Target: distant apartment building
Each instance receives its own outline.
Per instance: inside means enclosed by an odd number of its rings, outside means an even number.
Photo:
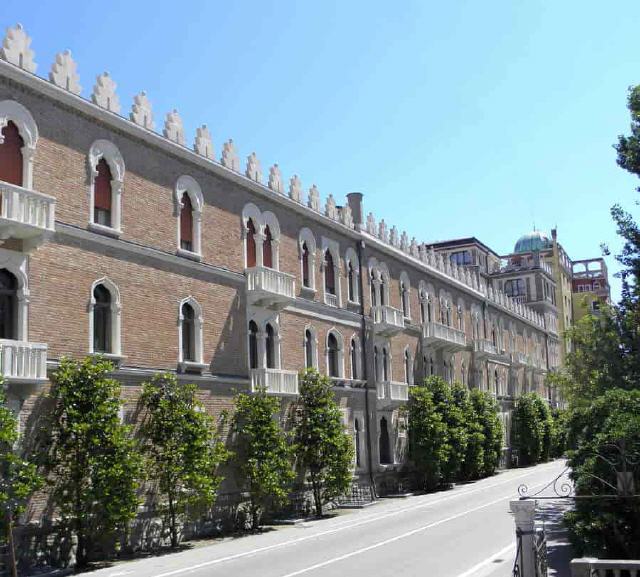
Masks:
[[[588,313],[593,313],[597,314],[602,304],[610,304],[610,289],[607,266],[603,258],[592,258],[573,261],[572,266],[573,277],[572,281],[573,297],[573,311],[574,321],[577,321]]]

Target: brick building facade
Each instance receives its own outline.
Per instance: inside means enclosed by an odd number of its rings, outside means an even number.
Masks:
[[[335,393],[357,448],[354,475],[363,482],[384,484],[405,465],[406,438],[400,408],[408,399],[408,387],[430,373],[493,392],[500,401],[503,420],[508,425],[512,401],[523,391],[536,390],[547,396],[543,378],[557,358],[558,336],[545,317],[493,288],[480,273],[457,263],[364,213],[362,195],[353,192],[342,207],[330,196],[322,206],[315,185],[305,195],[296,176],[286,185],[276,164],[263,183],[259,162],[252,153],[243,172],[231,141],[224,144],[220,161],[215,160],[209,130],[200,127],[193,149],[186,146],[179,114],[168,114],[162,135],[153,130],[150,104],[144,94],[137,96],[129,119],[121,115],[114,83],[107,74],[99,76],[90,102],[80,96],[75,66],[69,54],[59,54],[48,81],[36,75],[27,36],[16,27],[0,54],[0,196],[0,282],[2,286],[0,358],[10,400],[23,424],[33,417],[37,399],[47,390],[47,378],[62,357],[103,353],[117,365],[115,376],[124,383],[125,419],[132,418],[141,383],[157,371],[175,371],[181,379],[198,384],[202,400],[214,416],[231,407],[233,394],[263,384],[286,403],[296,396],[298,371],[309,364],[332,377]]]

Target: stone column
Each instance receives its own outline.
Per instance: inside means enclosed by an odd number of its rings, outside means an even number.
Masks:
[[[520,567],[520,577],[535,577],[534,536],[534,521],[535,517],[536,501],[532,500],[514,500],[510,502],[510,508],[514,516],[516,528],[516,535],[521,535],[521,545],[517,560]]]

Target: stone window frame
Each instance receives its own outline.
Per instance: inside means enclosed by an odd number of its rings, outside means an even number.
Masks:
[[[300,268],[300,282],[301,290],[311,293],[316,293],[316,277],[315,273],[316,259],[316,253],[317,249],[315,235],[308,227],[304,227],[299,231],[298,241]],[[304,274],[303,251],[303,245],[306,243],[309,253],[308,270],[309,276],[309,286],[304,286]]]
[[[303,334],[303,344],[304,364],[306,368],[306,348],[307,344],[306,340],[306,336],[307,330],[311,336],[311,340],[310,344],[311,348],[311,356],[312,364],[311,366],[317,370],[319,368],[318,363],[318,344],[317,331],[313,325],[309,324],[305,326]]]
[[[337,328],[333,327],[327,331],[325,338],[325,371],[328,377],[329,375],[329,336],[332,335],[336,338],[338,348],[337,351],[337,361],[338,375],[332,378],[345,379],[344,352],[344,339],[342,333]]]
[[[340,270],[341,266],[340,251],[339,242],[322,236],[321,243],[322,258],[321,262],[322,282],[324,303],[331,306],[330,302],[334,296],[336,300],[336,305],[339,309],[342,305],[341,282]],[[330,253],[333,261],[335,289],[335,295],[329,293],[326,289],[326,272],[325,255],[327,251]]]
[[[349,352],[350,376],[352,380],[364,380],[362,353],[362,347],[359,336],[354,332],[349,340]],[[351,353],[353,343],[355,343],[355,351],[356,369],[354,373],[353,359]]]
[[[266,346],[267,334],[266,329],[267,325],[271,325],[274,331],[274,367],[271,367],[272,370],[280,370],[282,366],[281,361],[281,333],[279,320],[277,316],[263,316],[257,314],[247,319],[247,337],[247,365],[251,371],[250,362],[250,332],[248,329],[251,320],[258,326],[257,340],[257,369],[268,369],[267,364],[267,351]]]
[[[16,327],[17,341],[28,341],[28,326],[30,292],[28,280],[28,256],[24,253],[0,248],[0,269],[5,269],[11,273],[16,279],[17,283],[16,296],[17,315],[15,329]]]
[[[345,275],[347,287],[347,301],[351,304],[360,304],[360,285],[359,281],[360,273],[360,265],[358,255],[353,247],[348,247],[346,251],[344,260],[345,264]],[[352,265],[353,275],[353,300],[349,294],[349,265]]]
[[[424,281],[420,281],[419,286],[419,297],[421,305],[421,322],[424,323],[432,322],[436,319],[435,310],[435,291],[433,285]]]
[[[256,267],[260,268],[264,268],[263,251],[263,246],[265,238],[265,230],[268,225],[272,239],[272,265],[271,270],[279,271],[279,248],[281,233],[279,222],[275,214],[270,211],[262,211],[253,203],[247,203],[243,208],[241,220],[241,233],[243,241],[243,261],[244,269],[250,268],[247,265],[247,245],[248,221],[252,219],[255,229],[256,255]]]
[[[415,381],[414,376],[414,359],[409,346],[408,345],[404,347],[403,356],[403,368],[405,375],[405,380],[404,382],[408,385],[413,385]]]
[[[89,303],[88,307],[89,319],[89,354],[103,356],[104,358],[118,362],[125,358],[122,354],[121,329],[121,319],[122,307],[120,291],[118,287],[112,280],[105,276],[93,282],[91,286]],[[104,353],[96,352],[94,348],[94,317],[95,299],[94,295],[95,287],[102,285],[109,291],[111,298],[111,335],[112,351],[109,353]]]
[[[204,204],[202,189],[196,180],[189,175],[181,175],[176,181],[173,197],[174,205],[174,216],[176,219],[176,255],[198,261],[202,260],[202,216]],[[187,193],[191,202],[192,207],[193,227],[192,231],[193,237],[193,251],[186,250],[181,247],[181,211],[183,207],[182,198],[185,193]]]
[[[203,317],[202,308],[198,301],[193,296],[189,296],[179,301],[177,322],[178,326],[178,365],[181,372],[194,371],[202,372],[207,366],[204,362],[203,343]],[[195,361],[190,361],[184,360],[183,343],[183,314],[182,309],[186,303],[194,310],[194,331]]]
[[[17,101],[11,100],[2,100],[0,103],[0,143],[3,143],[2,130],[10,121],[15,124],[24,142],[24,145],[21,150],[22,154],[23,164],[22,186],[26,189],[33,189],[33,171],[34,159],[39,133],[37,125],[33,117],[28,109]]]
[[[123,157],[118,148],[113,142],[103,139],[98,139],[92,143],[87,156],[87,163],[89,186],[88,192],[89,200],[89,217],[88,228],[93,231],[118,238],[122,233],[122,196],[124,187],[125,165]],[[98,162],[104,159],[109,166],[112,178],[111,183],[111,226],[105,226],[94,221],[95,205],[95,180],[98,175],[97,168]]]
[[[402,271],[399,278],[400,304],[400,309],[403,313],[405,319],[411,321],[411,284],[409,276],[406,271]]]

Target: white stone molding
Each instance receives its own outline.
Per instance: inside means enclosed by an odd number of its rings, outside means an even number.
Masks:
[[[252,152],[247,158],[247,163],[246,167],[245,174],[249,179],[259,183],[263,182],[262,181],[262,176],[260,162],[255,152]]]
[[[325,209],[325,215],[329,218],[333,220],[337,220],[337,209],[335,200],[332,194],[329,194],[326,200]]]
[[[29,189],[33,188],[33,163],[39,134],[37,126],[30,112],[21,104],[12,100],[4,100],[0,102],[0,144],[4,141],[2,134],[2,129],[11,121],[15,124],[24,142],[22,149],[23,163],[23,187]]]
[[[125,170],[124,160],[119,150],[112,142],[100,139],[94,142],[91,147],[87,156],[89,180],[89,207],[90,211],[89,218],[90,227],[99,231],[117,235],[121,233],[121,199],[123,191]],[[112,210],[111,215],[112,225],[108,227],[94,222],[95,195],[94,185],[97,174],[97,163],[104,158],[111,171]]]
[[[190,296],[179,301],[178,310],[178,349],[179,347],[178,362],[181,364],[189,364],[193,363],[203,365],[203,321],[202,308],[194,297]],[[184,303],[190,305],[194,312],[194,331],[195,359],[192,361],[185,361],[183,347],[183,307]]]
[[[289,197],[293,200],[300,203],[302,199],[302,184],[300,178],[294,174],[290,180],[289,193]]]
[[[90,297],[88,309],[89,315],[89,354],[96,354],[94,346],[94,312],[95,304],[94,290],[99,285],[104,285],[109,292],[111,297],[111,321],[110,323],[112,352],[105,354],[105,357],[122,357],[121,342],[121,302],[119,289],[116,284],[107,277],[104,277],[92,283],[90,291]]]
[[[336,339],[338,348],[338,363],[337,361],[338,369],[338,378],[345,378],[344,363],[344,340],[342,334],[333,326],[327,333],[325,343],[325,364],[327,375],[329,375],[329,348],[328,343],[330,335],[334,335]]]
[[[340,222],[344,225],[350,228],[354,228],[354,224],[353,219],[351,207],[345,204],[340,210]]]
[[[268,188],[280,194],[284,194],[284,189],[282,181],[282,176],[278,164],[275,164],[269,168]]]
[[[300,263],[301,279],[304,279],[303,262],[303,245],[306,244],[309,254],[308,262],[309,270],[309,286],[306,287],[302,284],[303,289],[312,290],[316,289],[315,279],[316,249],[316,242],[314,234],[309,228],[305,227],[300,230],[298,238],[299,256]]]
[[[418,244],[415,238],[416,237],[412,237],[411,242],[409,246],[409,252],[411,256],[417,259],[421,259],[421,256]]]
[[[196,135],[194,143],[194,151],[198,154],[210,160],[215,160],[215,154],[211,134],[206,124],[204,124],[196,129]]]
[[[378,236],[383,242],[388,243],[389,241],[389,237],[387,225],[384,219],[382,219],[379,224],[378,229]]]
[[[408,253],[409,251],[409,240],[406,231],[403,231],[400,238],[400,247],[403,252]]]
[[[227,168],[236,172],[239,172],[240,169],[239,158],[236,152],[234,143],[232,139],[230,139],[222,145],[223,147],[221,159],[221,164]]]
[[[367,233],[373,236],[376,236],[377,232],[376,231],[376,224],[374,216],[371,212],[367,215],[366,226]]]
[[[119,99],[116,93],[117,85],[110,76],[108,72],[105,72],[97,77],[91,98],[94,103],[99,106],[114,113],[119,114],[120,110],[120,106]]]
[[[79,80],[79,76],[77,72],[77,64],[73,59],[70,51],[66,50],[57,54],[49,75],[49,80],[54,84],[74,94],[79,95],[82,89]]]
[[[317,212],[320,212],[320,198],[319,191],[315,184],[309,189],[308,198],[308,207]]]
[[[166,114],[163,134],[166,138],[180,145],[184,146],[185,142],[183,122],[179,114],[176,109]]]
[[[30,294],[28,280],[28,255],[22,252],[12,251],[4,249],[0,249],[0,269],[5,269],[15,276],[17,283],[17,313],[16,326],[17,336],[16,340],[25,341],[29,341],[28,328],[28,315],[29,301]]]
[[[398,248],[400,243],[398,234],[398,230],[396,226],[392,226],[392,227],[390,231],[389,238],[389,243],[393,246],[397,248]]]
[[[8,28],[0,52],[0,57],[8,62],[17,66],[27,71],[35,74],[37,66],[34,60],[34,52],[30,47],[31,43],[31,39],[27,34],[21,24],[17,24],[14,28]]]
[[[174,191],[174,214],[176,218],[176,230],[177,252],[180,256],[184,256],[198,260],[201,258],[202,214],[204,206],[203,194],[200,186],[194,178],[188,175],[182,175],[177,179]],[[184,193],[187,193],[191,202],[193,213],[193,251],[188,251],[181,248],[180,243],[181,236],[180,223],[180,216],[183,205],[182,200]]]
[[[155,130],[151,103],[145,91],[143,91],[134,96],[134,100],[130,114],[130,119],[138,125],[149,130]]]

